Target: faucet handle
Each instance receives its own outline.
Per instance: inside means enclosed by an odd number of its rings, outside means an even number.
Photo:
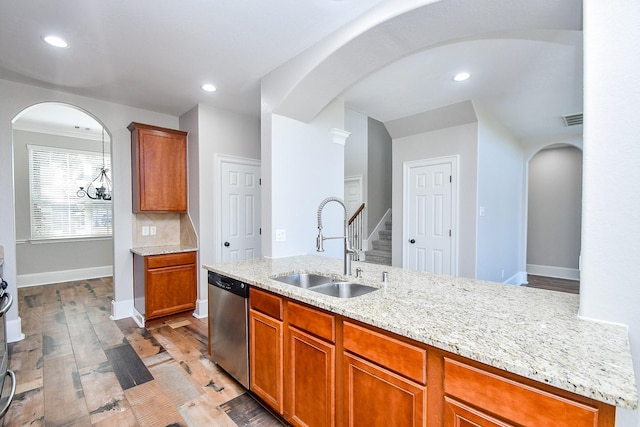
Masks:
[[[382,282],[386,283],[387,281],[388,283],[388,273],[387,271],[383,271],[382,274]]]
[[[317,252],[324,252],[323,243],[324,239],[321,231],[319,231],[316,242],[316,246]]]
[[[362,278],[362,269],[359,267],[356,268],[356,273],[355,277],[358,278]]]

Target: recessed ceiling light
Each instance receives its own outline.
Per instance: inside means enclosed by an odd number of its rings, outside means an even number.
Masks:
[[[215,86],[212,84],[203,84],[202,87],[203,90],[207,92],[214,92],[217,90]]]
[[[65,40],[57,36],[51,35],[47,36],[43,36],[42,39],[47,43],[53,46],[61,48],[67,48],[69,45]]]
[[[470,78],[471,76],[471,74],[467,72],[460,72],[453,77],[453,80],[459,82],[464,81]]]

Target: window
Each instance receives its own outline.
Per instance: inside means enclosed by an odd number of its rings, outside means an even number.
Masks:
[[[78,197],[77,193],[80,186],[84,187],[96,177],[102,166],[102,153],[72,150],[54,147],[29,146],[30,211],[31,217],[31,240],[97,237],[108,237],[112,235],[112,205],[110,201],[94,200],[84,197]],[[105,167],[110,170],[110,159],[105,157]]]

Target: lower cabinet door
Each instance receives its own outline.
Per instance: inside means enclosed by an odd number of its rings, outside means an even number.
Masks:
[[[273,409],[283,415],[283,352],[282,321],[272,318],[254,310],[250,310],[250,389],[267,403]]]
[[[287,375],[287,417],[294,426],[325,427],[335,426],[335,345],[328,343],[293,327],[288,327],[288,335],[289,368]]]
[[[344,367],[344,381],[345,417],[346,425],[353,427],[359,426],[366,427],[417,427],[426,425],[426,387],[409,380],[383,368],[349,353],[345,352],[343,357]]]
[[[467,406],[462,403],[448,397],[445,397],[445,427],[512,427],[512,425],[496,419],[473,408]]]
[[[145,319],[151,319],[181,312],[195,309],[196,297],[197,268],[195,264],[180,265],[147,270],[146,287],[146,308]]]

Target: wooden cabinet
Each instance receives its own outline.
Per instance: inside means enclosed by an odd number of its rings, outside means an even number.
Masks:
[[[252,288],[250,292],[250,308],[249,317],[250,339],[250,389],[281,416],[284,412],[283,383],[284,366],[283,361],[283,301],[280,297]]]
[[[611,406],[574,395],[570,400],[565,392],[551,393],[542,387],[536,387],[514,379],[507,374],[501,374],[456,360],[444,357],[445,427],[476,426],[486,427],[501,426],[513,426],[596,427],[613,427],[614,410]]]
[[[345,321],[343,325],[343,333],[344,353],[343,357],[344,393],[345,406],[344,410],[345,424],[351,426],[424,426],[426,422],[427,393],[426,388],[426,368],[427,354],[425,349],[404,342],[361,326]]]
[[[187,212],[187,132],[163,128],[137,123],[131,123],[128,127],[131,133],[132,182],[133,208],[133,213],[148,212]]]
[[[145,256],[134,254],[134,305],[137,311],[144,316],[145,321],[196,309],[195,308],[197,288],[197,269],[196,265],[197,257],[197,252],[180,253]]]
[[[411,340],[256,289],[251,289],[250,333],[251,369],[251,390],[294,426],[333,426],[464,427],[522,427],[526,426],[583,427],[615,427],[615,407],[487,366]]]
[[[286,386],[285,399],[287,403],[285,413],[287,419],[295,426],[303,426],[318,427],[335,425],[335,319],[332,315],[292,302],[288,302],[287,352],[285,382]]]

